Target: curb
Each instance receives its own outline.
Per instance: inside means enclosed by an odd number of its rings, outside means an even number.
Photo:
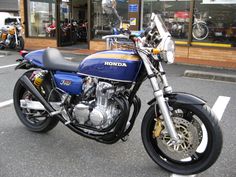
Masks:
[[[198,78],[203,79],[214,80],[219,81],[236,82],[236,75],[225,74],[221,73],[209,72],[202,71],[190,70],[185,70],[184,75],[186,77]]]
[[[8,51],[0,51],[0,55],[5,55],[6,56],[10,55],[10,52]]]

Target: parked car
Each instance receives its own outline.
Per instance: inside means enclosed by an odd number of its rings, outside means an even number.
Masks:
[[[20,24],[21,22],[21,18],[18,16],[13,16],[9,13],[5,12],[0,12],[0,29],[5,26],[13,23],[17,23]]]

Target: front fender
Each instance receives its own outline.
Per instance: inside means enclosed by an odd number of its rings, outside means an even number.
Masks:
[[[202,99],[194,95],[188,93],[180,92],[172,92],[174,93],[164,95],[164,97],[168,97],[168,103],[172,105],[177,103],[178,104],[185,104],[198,105],[202,105],[207,104],[205,103],[207,102]],[[155,98],[153,99],[147,103],[149,104],[147,105],[153,105],[151,104],[155,103],[156,99]]]

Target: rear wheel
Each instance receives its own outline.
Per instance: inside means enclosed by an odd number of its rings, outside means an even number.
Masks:
[[[222,134],[216,118],[212,113],[209,107],[205,105],[193,105],[180,104],[172,106],[172,117],[178,136],[180,137],[181,143],[174,145],[171,144],[170,137],[167,131],[161,114],[157,110],[157,115],[156,117],[154,105],[150,107],[145,116],[142,123],[142,138],[145,148],[149,155],[154,161],[156,163],[165,169],[173,173],[187,175],[200,173],[210,167],[217,159],[220,154],[222,146]]]
[[[34,110],[23,108],[21,108],[20,104],[20,100],[22,99],[26,99],[34,101],[37,101],[31,93],[21,85],[20,81],[18,80],[15,86],[13,95],[14,103],[15,110],[21,122],[30,130],[36,132],[47,132],[54,128],[58,123],[58,119],[53,117],[49,117],[48,113],[46,111]],[[44,97],[47,100],[49,96],[51,88],[51,86],[50,82],[48,78],[46,78],[43,83],[41,87],[39,89],[41,93]],[[24,74],[28,77],[32,76],[33,71],[30,71]],[[50,101],[56,101],[56,99],[54,95],[50,96]]]

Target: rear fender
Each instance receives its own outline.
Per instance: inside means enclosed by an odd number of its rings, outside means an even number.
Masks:
[[[168,102],[170,105],[179,104],[196,105],[202,105],[207,104],[205,103],[207,102],[202,99],[194,95],[188,93],[180,92],[174,92],[170,94],[167,94],[163,97],[168,98]],[[149,104],[147,105],[151,105],[156,102],[156,99],[155,98],[153,99],[147,103]]]
[[[27,60],[24,60],[20,62],[15,68],[15,70],[20,69],[28,69],[33,68],[33,64],[31,63]],[[18,61],[20,61],[19,59]]]

